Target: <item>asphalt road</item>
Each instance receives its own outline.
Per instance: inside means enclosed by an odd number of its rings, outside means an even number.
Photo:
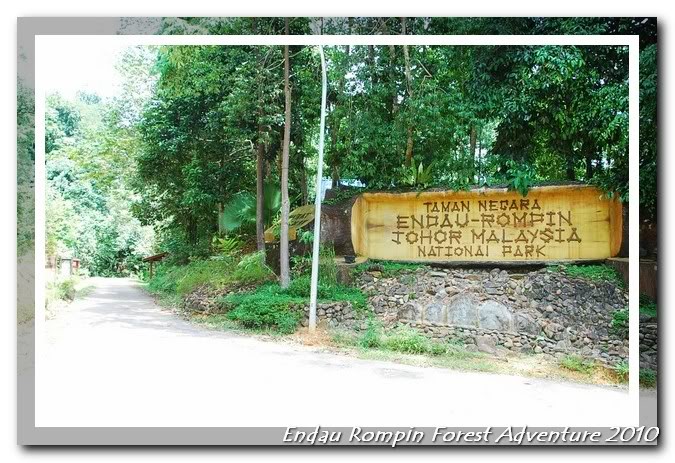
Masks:
[[[444,369],[415,367],[386,362],[363,360],[325,352],[320,349],[205,329],[194,325],[157,306],[136,281],[126,279],[93,279],[94,290],[45,323],[44,342],[39,345],[36,366],[36,426],[463,426],[613,426],[629,423],[628,390],[486,373],[457,372]]]

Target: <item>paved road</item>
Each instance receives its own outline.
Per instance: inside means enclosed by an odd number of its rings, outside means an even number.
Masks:
[[[74,302],[67,310],[45,323],[46,340],[39,348],[37,360],[36,426],[391,426],[582,425],[593,426],[625,424],[629,398],[626,390],[484,373],[470,373],[363,360],[319,351],[313,348],[263,340],[194,326],[160,307],[131,279],[94,279],[95,288],[88,296]]]

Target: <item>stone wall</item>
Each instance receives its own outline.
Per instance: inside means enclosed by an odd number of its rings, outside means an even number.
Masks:
[[[657,341],[658,327],[655,319],[649,319],[645,318],[640,320],[640,368],[648,368],[656,371],[658,358]]]
[[[547,269],[524,271],[509,271],[502,269],[420,269],[391,278],[383,278],[377,270],[364,273],[359,278],[358,283],[364,291],[371,295],[370,302],[375,313],[385,320],[403,322],[415,327],[436,338],[458,338],[469,344],[475,343],[477,338],[489,337],[496,345],[513,351],[538,353],[550,355],[572,353],[613,364],[628,357],[628,342],[611,333],[610,327],[614,312],[627,306],[628,298],[624,290],[609,282],[595,282],[578,278],[570,278],[558,272]]]
[[[628,358],[628,341],[610,331],[614,311],[627,307],[628,300],[626,291],[610,282],[596,282],[580,278],[572,278],[548,269],[520,271],[469,269],[436,269],[422,268],[385,279],[375,265],[374,270],[363,273],[355,282],[369,297],[370,308],[385,326],[406,324],[439,341],[462,341],[471,350],[495,352],[500,348],[519,353],[536,354],[553,358],[573,354],[613,365]],[[368,311],[355,311],[349,302],[318,303],[317,318],[332,328],[341,327],[357,330],[365,329]],[[657,320],[642,318],[640,325],[640,366],[656,370],[657,352]],[[303,306],[304,311],[303,326],[307,326],[308,306]]]

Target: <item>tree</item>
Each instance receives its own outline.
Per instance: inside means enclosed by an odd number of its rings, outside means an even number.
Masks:
[[[280,284],[282,288],[287,288],[290,283],[289,244],[289,209],[288,186],[289,154],[291,123],[291,100],[289,46],[285,44],[284,49],[284,78],[285,112],[284,136],[282,160],[281,190],[282,198],[280,240]],[[289,19],[285,18],[285,34],[289,35]]]

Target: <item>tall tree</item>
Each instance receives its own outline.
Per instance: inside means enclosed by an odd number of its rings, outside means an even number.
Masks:
[[[289,244],[289,224],[288,226],[290,204],[289,206],[288,183],[289,157],[291,126],[291,99],[290,76],[290,69],[289,46],[285,44],[284,49],[284,78],[285,112],[284,137],[283,144],[281,178],[281,190],[282,198],[281,217],[280,240],[280,284],[282,288],[287,288],[290,283]],[[285,34],[289,36],[289,19],[285,17]]]

